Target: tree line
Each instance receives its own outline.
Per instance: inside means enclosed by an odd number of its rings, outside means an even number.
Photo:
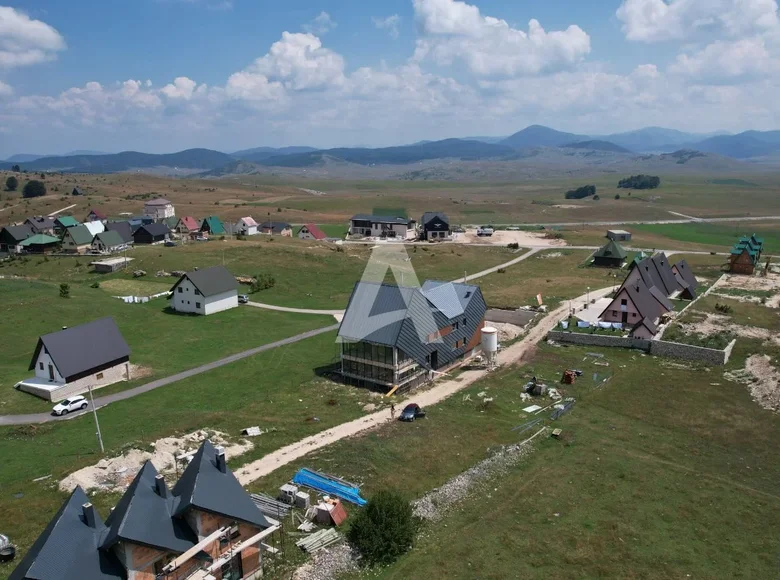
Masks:
[[[565,199],[583,199],[587,197],[596,196],[596,185],[586,185],[576,189],[570,190],[565,193]]]
[[[620,180],[618,184],[618,188],[637,189],[653,189],[659,187],[660,183],[660,178],[657,176],[639,174]]]

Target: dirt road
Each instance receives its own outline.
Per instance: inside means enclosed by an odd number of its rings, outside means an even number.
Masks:
[[[242,485],[246,485],[303,456],[314,450],[322,448],[342,439],[352,436],[392,420],[389,409],[376,412],[342,424],[288,445],[240,468],[234,472]],[[407,400],[396,402],[396,408],[401,409],[410,402],[415,402],[424,407],[433,405],[466,388],[487,374],[486,370],[468,370],[460,374],[457,378],[438,382],[428,390],[417,392]],[[557,324],[559,320],[567,314],[569,306],[568,302],[547,315],[531,330],[527,336],[499,353],[499,362],[503,365],[516,363]],[[599,290],[590,292],[590,299],[598,299],[613,291],[613,286]],[[572,307],[577,308],[586,302],[587,297],[584,295],[571,301]]]

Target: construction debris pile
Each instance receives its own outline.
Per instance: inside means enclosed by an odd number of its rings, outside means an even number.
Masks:
[[[339,542],[344,538],[333,528],[328,528],[309,535],[296,542],[296,545],[304,551],[310,554]]]
[[[359,554],[345,542],[329,546],[325,549],[320,549],[313,554],[311,560],[297,569],[292,576],[292,580],[330,580],[358,570],[358,560]]]

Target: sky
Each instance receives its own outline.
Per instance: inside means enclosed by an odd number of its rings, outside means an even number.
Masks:
[[[55,154],[76,150],[169,152],[202,146],[229,152],[255,146],[384,146],[451,137],[508,135],[534,123],[581,134],[605,134],[656,125],[694,132],[780,129],[780,23],[777,0],[381,0],[67,0],[0,0],[0,159],[16,153]]]

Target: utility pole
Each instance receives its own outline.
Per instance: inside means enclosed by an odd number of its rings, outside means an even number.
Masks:
[[[104,446],[101,433],[98,419],[97,415],[91,386],[89,386],[90,401],[96,426],[96,434],[100,445],[101,453],[105,453]]]

